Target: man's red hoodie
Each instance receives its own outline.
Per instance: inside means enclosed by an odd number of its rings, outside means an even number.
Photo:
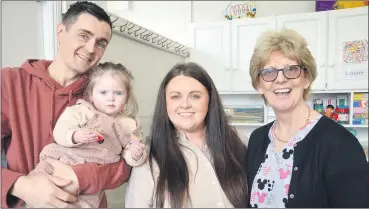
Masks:
[[[20,204],[22,201],[7,193],[19,176],[26,175],[33,170],[39,161],[39,154],[45,145],[54,142],[52,135],[52,131],[58,118],[67,106],[74,105],[78,99],[83,96],[83,92],[88,80],[88,76],[83,76],[78,80],[68,86],[64,87],[51,78],[47,71],[50,61],[42,60],[28,60],[19,68],[5,68],[1,70],[1,151],[6,150],[7,168],[2,168],[1,182],[2,192],[1,207],[14,207]],[[72,166],[73,169],[77,176],[79,183],[79,191],[83,193],[93,194],[103,189],[113,189],[118,187],[128,180],[130,173],[130,168],[123,159],[119,163],[100,165],[93,163]],[[106,195],[103,199],[99,207],[107,207]]]

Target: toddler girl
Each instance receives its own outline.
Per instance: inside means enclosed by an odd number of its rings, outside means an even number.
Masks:
[[[46,163],[46,158],[53,158],[70,165],[92,162],[100,164],[113,163],[118,162],[122,156],[129,166],[139,166],[147,159],[147,152],[143,143],[140,142],[141,134],[141,127],[136,117],[138,106],[135,100],[131,82],[133,78],[130,72],[123,65],[107,62],[98,65],[91,71],[89,84],[86,88],[86,101],[80,98],[74,106],[67,107],[58,120],[53,131],[53,135],[56,143],[46,145],[40,154],[40,162],[35,169],[29,175],[40,173],[45,173]],[[98,208],[104,192],[104,190],[95,195],[88,195],[78,194],[78,201],[76,207],[88,208],[86,207]],[[78,192],[65,187],[68,192],[76,194]]]

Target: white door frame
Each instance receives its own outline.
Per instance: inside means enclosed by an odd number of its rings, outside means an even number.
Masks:
[[[47,60],[54,60],[57,51],[58,45],[56,34],[56,30],[57,24],[61,23],[62,17],[62,7],[65,2],[66,1],[41,1],[42,6],[42,10],[43,32],[43,37],[44,43],[43,47],[44,51],[44,58]]]

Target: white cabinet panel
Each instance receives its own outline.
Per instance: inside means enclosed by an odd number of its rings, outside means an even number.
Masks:
[[[368,7],[363,7],[361,8],[348,9],[332,11],[329,14],[329,62],[329,73],[327,77],[327,86],[329,90],[346,89],[356,89],[354,90],[368,89],[368,11]]]
[[[198,50],[194,49],[190,49],[190,57],[185,60],[188,62],[194,62],[198,64],[206,70],[212,79],[218,91],[223,92],[229,92],[230,90],[230,86],[231,78],[230,73],[231,71],[223,65],[224,64],[212,56],[203,52],[203,51]]]
[[[286,28],[294,30],[303,36],[306,40],[308,44],[308,47],[316,61],[317,67],[317,77],[312,86],[312,90],[325,90],[326,78],[327,60],[327,56],[328,18],[328,12],[313,12],[315,13],[310,13],[287,15],[283,15],[277,16],[277,28]]]
[[[249,73],[250,63],[251,57],[253,53],[256,41],[262,33],[268,30],[276,29],[276,23],[275,16],[271,17],[267,17],[251,19],[234,20],[232,23],[232,81],[232,91],[239,92],[254,91],[256,90],[252,87],[251,80]]]
[[[192,61],[198,63],[207,70],[209,74],[212,78],[219,92],[220,91],[230,91],[230,22],[221,22],[209,23],[198,23],[192,25],[191,36],[193,51],[192,49],[190,53],[190,57],[187,61]]]

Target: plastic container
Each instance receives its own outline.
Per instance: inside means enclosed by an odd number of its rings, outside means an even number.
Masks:
[[[340,124],[349,124],[349,107],[347,106],[338,106],[335,110],[335,111],[337,115],[337,122]]]
[[[324,111],[323,101],[319,99],[318,99],[314,101],[314,108],[317,112],[321,113],[325,112]]]

